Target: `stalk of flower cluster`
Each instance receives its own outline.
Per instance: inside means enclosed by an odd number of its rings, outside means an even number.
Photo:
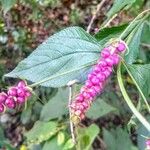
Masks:
[[[88,78],[85,83],[85,85],[81,88],[80,92],[75,98],[70,105],[72,117],[71,118],[74,123],[78,123],[79,122],[83,119],[85,118],[85,114],[86,112],[90,107],[92,102],[93,102],[97,95],[101,94],[107,79],[111,74],[113,70],[113,66],[119,64],[120,60],[120,53],[122,53],[126,48],[126,44],[123,42],[125,41],[115,41],[113,42],[104,48],[103,49],[101,53],[101,57],[93,68],[92,72],[89,75],[88,73]]]
[[[6,108],[10,109],[14,109],[18,106],[16,105],[21,105],[25,103],[25,102],[31,95],[31,91],[32,89],[28,87],[26,82],[24,81],[20,81],[17,85],[9,88],[6,94],[6,92],[1,92],[0,95],[0,113],[3,113],[6,109]]]

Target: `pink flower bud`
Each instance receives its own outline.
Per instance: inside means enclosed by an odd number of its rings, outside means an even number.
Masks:
[[[123,42],[119,42],[117,48],[116,49],[120,52],[124,51],[126,48],[125,44]]]
[[[99,67],[106,67],[107,65],[106,61],[102,60],[101,59],[98,63]]]
[[[5,104],[8,108],[13,109],[16,107],[16,104],[13,98],[14,97],[8,97],[5,102]]]
[[[0,113],[3,113],[4,111],[4,105],[2,104],[0,104]]]
[[[19,88],[18,87],[17,92],[18,97],[25,97],[26,96],[26,92],[24,88]]]
[[[95,75],[91,80],[91,81],[94,85],[98,85],[100,81]]]
[[[117,65],[119,63],[120,59],[119,55],[117,54],[113,54],[112,58],[114,65]]]
[[[17,86],[20,88],[23,88],[27,86],[26,82],[24,81],[20,81]]]
[[[106,77],[104,73],[103,73],[99,73],[98,72],[97,77],[101,83],[102,82],[106,79]]]
[[[11,87],[8,91],[8,95],[11,96],[17,96],[17,88],[15,87]]]
[[[105,59],[106,62],[108,66],[112,67],[114,63],[112,59],[109,57]]]
[[[81,94],[79,95],[74,99],[79,102],[83,102],[84,98],[85,97]]]
[[[93,86],[92,82],[88,80],[87,80],[85,84],[86,87],[89,88]]]
[[[20,104],[24,103],[26,99],[24,98],[26,97],[17,97],[17,102]]]
[[[106,58],[110,56],[110,52],[108,48],[104,48],[101,53],[101,57]]]
[[[0,103],[4,103],[8,96],[7,95],[5,92],[1,92],[0,95]]]

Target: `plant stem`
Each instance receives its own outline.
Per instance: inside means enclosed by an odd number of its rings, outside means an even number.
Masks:
[[[141,17],[142,17],[142,15],[150,11],[150,9],[148,9],[144,11],[137,16],[130,24],[122,33],[119,38],[121,39],[125,36],[124,35],[129,29],[132,25],[134,23]]]
[[[72,116],[71,111],[71,107],[70,107],[72,100],[72,87],[73,83],[72,85],[68,85],[69,91],[68,105],[69,109],[70,125],[70,129],[73,143],[76,144],[76,142],[74,130],[73,122],[71,120],[71,114]]]
[[[107,0],[102,0],[97,6],[96,12],[94,14],[87,28],[87,33],[89,33],[94,21],[95,21],[96,18],[99,11],[105,2]]]
[[[149,132],[150,132],[150,125],[148,121],[140,114],[142,113],[139,113],[135,106],[133,104],[130,98],[127,93],[125,88],[123,82],[121,75],[121,63],[120,63],[117,70],[117,77],[120,89],[125,100],[131,110],[138,119],[143,125],[143,127],[144,125]]]

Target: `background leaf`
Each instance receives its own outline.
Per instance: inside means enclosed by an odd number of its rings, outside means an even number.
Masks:
[[[96,99],[93,103],[91,107],[88,111],[86,115],[88,115],[86,116],[92,119],[97,119],[108,114],[108,113],[116,111],[116,108],[113,107],[102,100],[103,99],[97,98],[99,99]]]
[[[105,129],[103,131],[104,140],[106,144],[108,150],[128,150],[126,149],[131,150],[138,150],[132,143],[127,132],[124,130],[120,128],[115,129],[117,130],[113,130],[109,131]]]
[[[29,143],[33,143],[34,145],[34,141],[36,143],[40,143],[47,140],[51,137],[56,134],[57,130],[57,123],[55,122],[45,122],[37,121],[34,125],[32,129],[25,134],[26,138],[27,136],[27,140]]]
[[[16,2],[16,0],[0,0],[0,1],[2,5],[2,7],[5,13],[11,9]]]
[[[98,33],[95,34],[95,38],[98,40],[101,45],[103,45],[109,40],[112,38],[117,38],[120,34],[120,33],[124,32],[123,31],[127,26],[127,24],[124,24],[124,25],[113,27],[105,28],[101,29]]]
[[[68,91],[65,89],[59,89],[56,95],[50,99],[48,103],[44,105],[42,110],[41,112],[40,119],[46,121],[53,119],[62,117],[62,115],[66,114],[68,111],[67,104],[68,106],[68,93],[67,95]]]
[[[15,78],[19,77],[33,82],[37,82],[43,80],[43,79],[47,79],[49,80],[45,82],[40,85],[46,86],[57,87],[58,87],[66,85],[70,80],[78,79],[81,80],[82,78],[82,73],[88,70],[90,65],[97,59],[98,59],[101,48],[102,47],[98,44],[97,40],[87,33],[81,28],[77,27],[71,27],[59,32],[49,38],[42,44],[27,58],[20,62],[18,66],[11,72],[8,74],[4,76],[9,77],[15,77]]]
[[[111,8],[108,12],[107,14],[108,18],[112,17],[113,15],[117,13],[124,8],[129,7],[137,0],[115,0],[112,7]]]
[[[128,69],[129,69],[132,75],[138,84],[145,96],[148,97],[150,93],[150,83],[149,85],[150,81],[150,74],[149,76],[150,70],[150,64],[147,64],[143,65],[128,65]]]
[[[127,43],[128,41],[129,52],[125,57],[126,62],[129,64],[131,64],[136,61],[136,60],[139,55],[140,46],[141,42],[141,38],[144,27],[144,24],[146,23],[142,23],[139,27],[139,25],[133,29],[133,30],[130,34],[129,36],[132,36],[128,38]]]
[[[99,127],[97,125],[93,124],[92,125],[86,128],[80,128],[78,132],[79,135],[78,136],[77,141],[78,139],[78,143],[77,147],[80,147],[80,149],[89,150],[92,145],[93,142],[97,135],[98,135],[99,131]]]

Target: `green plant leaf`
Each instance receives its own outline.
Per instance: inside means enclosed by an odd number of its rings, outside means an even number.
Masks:
[[[46,121],[53,119],[62,117],[62,115],[66,114],[68,111],[67,107],[68,103],[68,91],[65,89],[59,89],[56,95],[50,99],[48,103],[44,105],[42,110],[41,112],[40,119]]]
[[[51,139],[47,141],[46,141],[42,149],[43,150],[62,150],[62,144],[60,147],[57,143],[57,138],[55,137]]]
[[[89,150],[91,147],[94,140],[99,133],[99,127],[97,125],[93,124],[92,125],[86,128],[79,128],[78,131],[78,135],[77,140],[78,142],[77,147],[80,147],[80,149]]]
[[[137,0],[115,0],[111,9],[108,11],[107,16],[109,18],[110,18],[115,14],[122,10],[123,9],[128,7],[128,8]]]
[[[116,111],[117,109],[108,104],[101,99],[99,98],[96,100],[95,101],[92,105],[90,109],[88,111],[86,115],[88,115],[86,116],[92,119],[97,119],[108,114],[108,113]]]
[[[82,80],[82,74],[88,70],[89,70],[89,66],[93,65],[97,59],[98,59],[101,48],[100,44],[98,43],[96,39],[91,36],[90,34],[86,33],[86,31],[79,27],[70,27],[68,28],[63,30],[57,33],[49,38],[42,44],[30,55],[27,58],[20,62],[18,66],[11,72],[5,75],[7,77],[12,77],[17,78],[19,77],[34,82],[38,82],[42,80],[41,84],[39,85],[45,86],[58,87],[66,85],[70,80],[79,79],[77,80]]]
[[[136,61],[137,57],[139,56],[139,52],[141,41],[142,34],[144,27],[145,22],[143,23],[139,26],[139,25],[131,32],[127,41],[129,49],[129,53],[125,56],[125,59],[128,64],[131,64]]]
[[[150,132],[148,132],[146,128],[141,124],[140,124],[138,129],[137,132],[137,141],[139,150],[145,150],[146,146],[145,142],[146,144],[146,138],[145,137],[149,138],[150,136]],[[150,117],[149,116],[146,118],[149,122],[150,121]]]
[[[128,150],[126,149],[131,150],[138,150],[132,143],[128,134],[126,131],[120,128],[115,129],[117,130],[113,130],[109,131],[105,129],[103,131],[104,140],[106,144],[108,150]]]
[[[123,31],[127,26],[127,24],[124,24],[124,25],[113,27],[105,28],[101,29],[98,33],[95,34],[95,38],[98,40],[101,45],[103,45],[109,40],[112,38],[116,38],[120,35],[121,31],[122,33]]]
[[[57,123],[55,122],[51,122],[53,121],[47,122],[37,121],[34,125],[32,129],[26,133],[25,134],[26,138],[27,136],[27,141],[32,144],[38,143],[37,144],[47,140],[51,137],[57,133]]]
[[[64,145],[62,150],[68,150],[73,148],[74,147],[74,143],[73,143],[72,139],[69,139],[69,141],[68,139]]]
[[[16,2],[16,0],[0,0],[0,1],[2,5],[2,7],[5,13],[11,9]]]
[[[65,136],[64,132],[59,132],[57,136],[57,143],[58,145],[62,145],[63,144],[65,140]]]
[[[143,93],[146,97],[148,97],[150,93],[150,83],[149,85],[150,81],[150,74],[149,76],[150,70],[150,64],[147,64],[143,65],[127,65],[129,70],[130,70],[131,73],[134,78],[141,89]]]

